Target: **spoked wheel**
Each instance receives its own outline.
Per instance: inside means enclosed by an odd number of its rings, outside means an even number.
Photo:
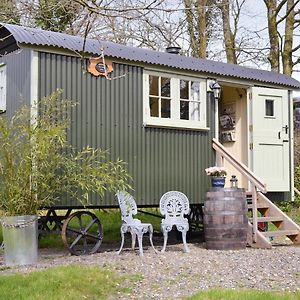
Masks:
[[[66,247],[67,247],[71,254],[78,255],[86,255],[95,253],[99,248],[102,242],[103,237],[103,233],[102,226],[99,220],[96,215],[90,212],[86,211],[79,211],[72,214],[64,221],[61,234],[62,234],[62,239]]]

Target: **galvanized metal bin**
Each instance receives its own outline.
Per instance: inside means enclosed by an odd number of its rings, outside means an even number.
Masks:
[[[6,265],[24,265],[33,264],[37,262],[38,258],[38,235],[37,216],[32,216],[28,215],[26,216],[19,216],[3,217],[1,221],[3,229],[4,253],[4,259]]]

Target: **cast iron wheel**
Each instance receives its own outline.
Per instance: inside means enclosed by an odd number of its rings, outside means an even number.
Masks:
[[[102,226],[99,220],[96,215],[90,212],[86,211],[79,211],[70,215],[64,222],[61,233],[64,244],[67,248],[71,254],[78,255],[86,255],[95,253],[99,248],[102,242],[103,237],[103,233]]]

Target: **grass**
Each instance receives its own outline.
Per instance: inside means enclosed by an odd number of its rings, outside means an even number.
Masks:
[[[240,290],[218,289],[211,289],[209,290],[200,292],[191,297],[187,298],[189,300],[241,300],[239,299],[248,300],[300,300],[300,293],[283,293],[271,292],[255,290]]]
[[[0,299],[28,299],[33,300],[46,298],[50,300],[63,299],[67,300],[70,299],[116,299],[119,293],[123,293],[130,294],[135,282],[141,279],[141,275],[129,276],[119,276],[114,272],[106,268],[72,265],[74,266],[65,266],[47,269],[26,274],[19,274],[5,275],[1,276],[0,285]],[[185,299],[190,300],[260,300],[300,300],[300,293],[274,292],[255,290],[209,289],[211,290],[202,291]]]
[[[136,276],[132,277],[126,276],[120,276],[110,270],[97,267],[88,267],[73,265],[53,268],[41,271],[38,271],[27,274],[17,274],[1,276],[0,285],[0,299],[45,299],[45,295],[48,300],[60,299],[106,299],[120,292],[130,292],[133,281],[137,280]],[[126,289],[119,285],[126,280]]]

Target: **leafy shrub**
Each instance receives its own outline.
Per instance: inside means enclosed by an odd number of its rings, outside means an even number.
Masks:
[[[69,113],[74,105],[71,101],[59,100],[60,92],[58,91],[42,99],[32,107],[21,107],[12,118],[0,117],[0,211],[7,215],[19,215],[36,214],[38,209],[50,205],[59,199],[67,196],[78,200],[83,204],[88,204],[91,193],[96,193],[102,197],[106,191],[113,192],[130,187],[127,183],[130,177],[125,169],[126,165],[122,160],[112,161],[106,160],[107,152],[89,147],[77,150],[71,147],[67,140],[67,132],[70,126]],[[38,117],[31,112],[38,107]]]

